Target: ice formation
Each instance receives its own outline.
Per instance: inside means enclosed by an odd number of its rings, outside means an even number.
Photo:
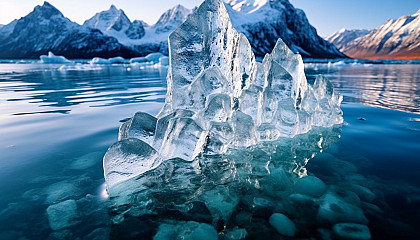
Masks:
[[[127,61],[124,58],[120,57],[115,57],[107,59],[102,58],[98,57],[94,57],[90,62],[90,64],[115,64],[124,63]]]
[[[48,55],[41,55],[40,58],[41,62],[44,63],[67,63],[72,62],[62,56],[58,56],[54,55],[52,52],[49,52]]]
[[[188,161],[192,161],[201,154],[209,155],[225,153],[228,149],[252,146],[263,141],[273,141],[283,137],[290,138],[309,131],[314,127],[329,127],[343,122],[340,106],[343,97],[334,91],[332,84],[322,76],[318,76],[313,86],[308,85],[304,71],[304,66],[301,56],[292,52],[280,38],[271,54],[266,55],[262,63],[256,61],[250,45],[246,37],[233,28],[223,2],[219,0],[207,0],[179,27],[169,36],[170,56],[170,65],[167,78],[168,86],[166,101],[158,115],[154,117],[142,112],[138,113],[120,128],[120,141],[112,146],[104,157],[104,168],[108,191],[115,185],[155,168],[168,159],[179,158]]]

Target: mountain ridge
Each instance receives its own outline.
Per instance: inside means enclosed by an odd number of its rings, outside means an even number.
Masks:
[[[99,30],[89,29],[69,20],[56,8],[47,2],[40,6],[36,6],[33,11],[24,17],[13,21],[0,29],[0,58],[8,58],[12,59],[21,58],[39,58],[40,55],[44,55],[51,51],[59,55],[64,55],[69,58],[91,58],[96,56],[103,57],[108,57],[117,54],[122,54],[128,57],[135,56],[135,52],[122,45],[114,38],[103,35]]]
[[[328,41],[335,45],[340,51],[349,43],[360,37],[362,37],[366,35],[372,31],[373,30],[361,29],[347,29],[343,28],[338,31],[333,33],[324,39]]]
[[[397,19],[388,19],[384,24],[373,30],[364,36],[357,38],[341,47],[340,50],[352,58],[369,59],[385,59],[408,60],[420,59],[420,8],[417,12],[411,15],[402,16]]]
[[[99,12],[85,21],[83,25],[79,25],[64,17],[62,13],[48,2],[44,2],[44,5],[35,7],[34,11],[18,20],[0,28],[0,50],[5,50],[5,53],[0,53],[0,58],[35,58],[50,51],[68,58],[89,58],[96,54],[100,57],[121,56],[125,57],[134,56],[143,56],[153,52],[168,54],[168,46],[167,41],[169,34],[173,31],[193,12],[179,4],[163,13],[155,24],[149,25],[140,20],[131,21],[122,10],[113,5],[107,10]],[[272,50],[278,38],[281,37],[290,48],[305,57],[322,58],[340,58],[346,56],[337,50],[334,46],[317,35],[316,29],[309,23],[303,11],[295,8],[286,0],[258,0],[232,1],[227,0],[225,3],[235,28],[246,35],[250,41],[256,55],[261,57]],[[27,21],[39,8],[51,8],[54,14],[43,13],[37,18],[33,19],[33,25]],[[28,32],[36,33],[27,39],[29,33],[24,34],[26,38],[20,36],[16,33],[15,24]],[[248,14],[259,15],[258,21],[250,22],[240,22]],[[49,28],[50,35],[43,33],[38,36],[37,30]],[[56,44],[47,45],[43,39],[49,39]],[[52,24],[46,26],[42,25],[44,19]],[[55,15],[59,16],[56,21],[50,17]],[[34,40],[37,36],[41,38],[39,42]],[[27,22],[25,26],[21,26],[22,22]],[[21,42],[13,41],[19,38]],[[45,43],[40,48],[39,43]],[[63,31],[62,26],[66,26]]]

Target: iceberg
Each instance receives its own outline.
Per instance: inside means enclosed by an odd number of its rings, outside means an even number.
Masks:
[[[102,58],[98,57],[94,57],[90,62],[90,64],[121,64],[126,62],[126,60],[122,57],[115,57],[107,59]]]
[[[62,56],[57,56],[55,55],[51,52],[49,52],[48,55],[41,55],[40,58],[41,62],[44,63],[48,64],[49,63],[70,63],[71,61]]]
[[[168,66],[169,64],[169,57],[166,56],[160,53],[152,53],[144,57],[138,57],[130,59],[129,62],[130,64],[137,63],[147,63],[151,65],[151,64],[159,66]]]
[[[152,53],[146,56],[145,57],[146,61],[154,63],[158,63],[160,58],[165,56],[161,53],[157,52],[158,53]]]
[[[135,63],[142,63],[147,62],[147,59],[144,57],[134,57],[136,58],[131,58],[129,61],[130,64]]]
[[[220,233],[226,234],[240,227],[245,227],[253,239],[259,231],[252,231],[253,224],[239,216],[250,216],[262,219],[269,229],[268,220],[274,213],[286,213],[293,203],[285,201],[277,203],[293,194],[309,198],[322,198],[326,191],[322,181],[310,176],[298,182],[301,177],[307,176],[306,165],[311,158],[338,141],[343,121],[341,107],[342,96],[334,90],[333,86],[324,76],[318,76],[313,85],[308,84],[301,56],[292,52],[280,38],[271,54],[267,54],[261,62],[257,62],[247,38],[233,28],[223,1],[219,0],[206,0],[169,37],[169,50],[167,84],[167,93],[164,105],[156,117],[139,111],[119,128],[119,141],[109,148],[103,160],[104,174],[108,192],[112,203],[113,219],[115,226],[123,224],[126,218],[137,217],[146,225],[164,224],[156,228],[156,238],[185,227],[187,221],[210,224]],[[290,226],[294,225],[291,219],[274,215],[271,233],[292,236],[294,232],[286,231],[278,225],[287,221]],[[152,220],[141,216],[155,216]]]

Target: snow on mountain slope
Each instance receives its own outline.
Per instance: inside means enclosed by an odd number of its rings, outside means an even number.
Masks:
[[[226,0],[225,4],[228,11],[234,27],[246,35],[250,42],[254,51],[257,56],[263,56],[272,50],[278,38],[282,38],[285,43],[295,52],[301,53],[304,57],[323,58],[330,58],[345,57],[335,46],[318,36],[316,29],[309,23],[304,12],[300,9],[296,9],[288,0]]]
[[[167,43],[169,34],[173,32],[181,23],[185,21],[188,15],[193,11],[180,5],[178,5],[167,11],[162,14],[156,24],[150,26],[144,22],[139,20],[136,20],[132,22],[129,19],[121,9],[117,9],[113,4],[109,10],[103,11],[94,15],[93,17],[85,21],[83,25],[94,29],[98,29],[105,34],[116,38],[122,44],[136,51],[141,55],[145,55],[152,52],[161,52],[167,55],[168,51],[168,45]]]
[[[135,20],[137,21],[131,22],[130,20],[126,15],[123,10],[117,8],[113,5],[111,5],[110,9],[96,14],[91,18],[85,21],[83,25],[95,29],[99,29],[103,33],[109,36],[117,38],[119,42],[126,45],[130,45],[132,42],[132,40],[137,40],[141,38],[145,35],[145,31],[144,27],[148,25],[141,21]]]
[[[315,28],[310,25],[303,11],[299,9],[295,9],[287,0],[226,0],[225,5],[227,9],[233,25],[238,31],[244,33],[250,41],[253,49],[257,56],[263,56],[271,51],[277,41],[278,38],[282,38],[289,47],[295,52],[301,53],[304,57],[325,58],[329,58],[346,57],[331,44],[318,36]],[[116,37],[122,43],[137,51],[142,55],[152,52],[159,52],[167,54],[168,50],[167,40],[170,33],[176,29],[187,17],[193,11],[180,5],[178,5],[162,14],[156,24],[144,27],[144,36],[139,39],[128,39],[124,36],[121,36],[121,30],[117,35],[112,28],[111,19],[116,19],[118,15],[121,15],[122,10],[112,9],[108,10],[110,17],[104,18],[97,17],[104,12],[98,14],[93,18],[87,21],[85,24],[99,29],[106,34]],[[92,19],[96,19],[104,23],[88,24]]]
[[[420,59],[420,9],[415,14],[408,16],[403,16],[395,20],[391,19],[381,26],[363,37],[356,39],[343,48],[343,51],[349,56],[354,58],[371,59]]]
[[[141,39],[140,44],[149,43],[158,43],[163,42],[167,43],[168,37],[177,27],[185,21],[188,16],[192,13],[192,9],[188,9],[181,5],[178,5],[168,10],[162,14],[157,23],[147,28],[146,27],[146,31],[145,38]]]
[[[162,14],[156,24],[150,26],[143,22],[138,20],[131,22],[123,11],[112,6],[107,10],[96,14],[81,26],[64,17],[56,8],[46,2],[43,6],[39,6],[30,14],[5,26],[0,29],[0,58],[36,58],[50,51],[68,58],[86,58],[94,56],[109,57],[121,55],[126,57],[147,55],[152,52],[160,52],[168,55],[168,37],[193,11],[178,5]],[[315,28],[310,25],[303,11],[295,8],[286,0],[226,0],[225,4],[234,27],[247,36],[256,55],[263,56],[272,50],[278,38],[282,38],[287,45],[295,52],[301,53],[303,57],[324,58],[346,57],[331,44],[318,36]]]
[[[0,58],[39,58],[39,56],[51,51],[58,55],[62,55],[68,58],[90,58],[94,56],[101,56],[105,57],[118,54],[130,57],[136,55],[133,51],[123,46],[114,38],[103,35],[100,31],[88,28],[75,23],[64,17],[62,13],[48,2],[44,2],[42,6],[35,7],[33,11],[23,18],[14,21],[0,29]]]
[[[332,34],[325,38],[325,40],[326,40],[333,44],[341,51],[347,44],[356,39],[364,36],[371,32],[371,30],[361,29],[355,29],[349,30],[344,28]]]

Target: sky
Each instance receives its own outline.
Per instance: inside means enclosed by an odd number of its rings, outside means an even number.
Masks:
[[[420,7],[420,0],[289,0],[293,5],[304,10],[310,22],[317,30],[320,36],[326,36],[342,28],[353,29],[360,28],[369,29],[373,29],[383,24],[387,20],[391,18],[397,18],[404,15],[410,15],[416,12]],[[151,24],[155,23],[163,12],[177,4],[181,4],[188,8],[192,8],[200,4],[203,0],[70,0],[49,0],[50,3],[56,7],[68,18],[80,24],[98,12],[107,9],[113,4],[122,9],[131,20],[139,19]],[[23,17],[33,10],[34,6],[43,4],[43,0],[0,0],[0,24],[6,24],[17,18]]]

